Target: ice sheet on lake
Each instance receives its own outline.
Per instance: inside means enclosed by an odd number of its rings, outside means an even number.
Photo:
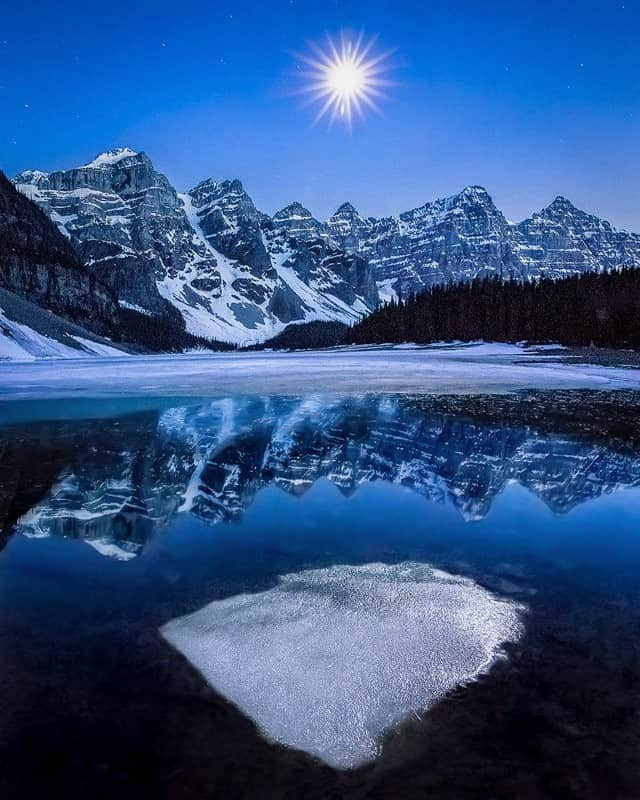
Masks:
[[[261,593],[239,595],[211,603],[195,613],[169,622],[161,632],[201,673],[211,685],[257,723],[266,736],[286,745],[309,752],[335,767],[348,768],[376,757],[381,732],[417,711],[422,711],[452,688],[484,671],[499,654],[501,645],[520,636],[522,607],[494,596],[470,579],[454,576],[424,564],[406,563],[392,565],[336,566],[280,576],[277,586]]]
[[[477,393],[495,393],[525,389],[640,389],[640,370],[561,362],[550,356],[512,345],[481,344],[460,346],[396,350],[391,348],[351,349],[297,353],[248,353],[190,354],[70,360],[62,366],[41,361],[30,364],[7,363],[0,365],[0,396],[8,398],[127,395],[182,395],[217,396],[235,394],[307,394],[312,392]]]

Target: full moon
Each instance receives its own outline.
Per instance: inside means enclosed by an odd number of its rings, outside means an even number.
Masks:
[[[382,89],[394,84],[384,76],[389,70],[388,53],[372,54],[375,40],[364,43],[362,35],[354,40],[342,36],[339,44],[328,38],[324,49],[311,44],[312,55],[299,55],[300,59],[311,69],[302,72],[306,82],[301,91],[309,96],[310,101],[319,106],[315,122],[326,116],[333,122],[338,119],[351,129],[355,115],[363,119],[366,108],[380,112],[379,101],[387,98]]]
[[[363,90],[366,86],[366,72],[353,60],[338,63],[332,66],[327,75],[327,82],[332,92],[341,98],[342,102],[349,102],[351,98],[357,97]]]

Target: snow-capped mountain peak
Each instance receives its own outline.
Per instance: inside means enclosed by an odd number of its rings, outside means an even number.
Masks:
[[[80,168],[102,168],[109,167],[125,159],[139,157],[145,154],[139,153],[127,147],[120,147],[99,154],[91,161]]]
[[[298,201],[295,201],[288,205],[275,214],[273,218],[275,221],[284,221],[310,219],[313,219],[312,213]]]
[[[493,201],[489,193],[486,188],[480,185],[468,185],[456,196],[470,202],[487,203],[493,204]]]
[[[349,252],[360,252],[361,244],[370,234],[374,220],[364,219],[350,202],[342,203],[334,214],[330,217],[327,223],[327,228],[332,238]]]
[[[559,194],[547,208],[548,210],[565,211],[574,211],[579,210],[573,204],[572,202],[565,197]]]
[[[206,180],[181,196],[162,173],[157,172],[148,156],[126,147],[107,151],[82,167],[50,173],[25,172],[15,180],[16,185],[47,212],[63,234],[75,243],[90,271],[111,289],[121,306],[182,322],[189,334],[242,343],[259,341],[276,334],[288,323],[318,319],[351,321],[374,306],[378,298],[373,270],[364,259],[346,254],[335,242],[330,242],[325,227],[300,206],[291,206],[290,218],[273,219],[258,210],[240,180]]]
[[[23,171],[14,177],[14,181],[13,179],[14,184],[30,185],[37,186],[44,182],[48,179],[49,174],[40,170],[29,169]]]
[[[296,201],[283,208],[273,216],[273,224],[276,228],[281,229],[289,236],[300,241],[305,241],[317,239],[327,239],[329,235],[325,225],[315,218],[308,209],[304,207],[301,203]]]
[[[347,201],[341,204],[336,211],[333,216],[343,215],[352,216],[360,216],[357,210],[353,204]]]
[[[640,235],[617,230],[608,222],[577,208],[564,197],[558,196],[551,204],[515,226],[517,241],[517,253],[525,268],[535,275],[549,276],[557,278],[589,271],[599,272],[626,267],[640,267]]]

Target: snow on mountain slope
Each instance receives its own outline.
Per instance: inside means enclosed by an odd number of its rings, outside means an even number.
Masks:
[[[179,194],[144,154],[122,147],[100,155],[83,167],[50,173],[30,169],[13,179],[17,187],[41,206],[66,236],[76,243],[92,273],[110,288],[121,303],[183,322],[189,333],[244,344],[264,340],[291,323],[320,319],[352,322],[375,307],[379,300],[441,284],[487,276],[523,280],[640,266],[640,235],[615,230],[609,223],[579,210],[562,197],[518,225],[509,223],[482,186],[468,186],[458,193],[383,220],[362,216],[351,203],[344,203],[326,223],[315,218],[300,202],[293,202],[271,217],[259,211],[239,180],[204,180],[187,193]]]
[[[82,167],[48,174],[30,169],[13,179],[17,188],[41,206],[66,236],[77,243],[91,271],[111,288],[121,303],[163,316],[180,313],[188,333],[245,344],[262,340],[280,331],[289,322],[316,319],[354,320],[374,306],[378,296],[372,272],[367,262],[319,239],[300,246],[287,224],[276,226],[268,216],[258,211],[239,181],[203,181],[189,193],[179,195],[164,176],[156,171],[147,156],[124,147],[100,155]]]
[[[75,242],[85,262],[93,274],[109,287],[119,300],[162,316],[178,316],[174,308],[159,294],[156,283],[159,276],[174,276],[182,266],[200,257],[202,261],[201,271],[205,273],[215,268],[201,245],[194,241],[194,234],[185,217],[181,202],[165,176],[156,172],[146,155],[124,149],[101,155],[85,166],[38,176],[33,183],[33,172],[21,173],[14,180],[16,187],[41,206],[65,235]]]
[[[231,314],[231,324],[240,324],[246,329],[245,340],[253,341],[275,334],[290,322],[322,319],[350,321],[372,308],[378,298],[372,271],[363,260],[345,253],[335,244],[329,245],[321,234],[320,223],[300,237],[300,231],[289,226],[298,222],[293,216],[277,215],[272,219],[257,210],[239,180],[218,182],[208,180],[200,183],[183,199],[187,215],[194,229],[218,262],[222,282],[227,288],[222,294],[222,316]]]
[[[514,254],[514,232],[483,187],[472,186],[453,196],[433,201],[398,216],[377,220],[363,218],[351,204],[345,203],[327,223],[332,235],[348,250],[362,253],[374,266],[381,290],[386,297],[396,292],[418,291],[433,285],[491,275],[506,277],[520,277],[520,265]]]
[[[414,292],[434,285],[488,276],[524,280],[542,277],[560,278],[584,272],[617,269],[627,266],[640,267],[640,236],[617,230],[607,222],[577,209],[565,198],[558,198],[548,207],[517,225],[507,222],[485,189],[478,186],[471,186],[448,198],[439,199],[397,216],[378,220],[363,218],[351,204],[346,203],[329,219],[327,226],[333,238],[346,250],[363,254],[375,268],[380,295],[386,299],[400,292]]]
[[[88,338],[70,330],[58,338],[46,334],[13,319],[0,306],[0,360],[25,360],[30,361],[40,358],[80,358],[86,356],[122,356],[126,353],[105,343]]]
[[[97,168],[109,166],[130,157],[136,157],[137,153],[129,148],[127,147],[121,147],[101,154],[83,167],[88,168]]]

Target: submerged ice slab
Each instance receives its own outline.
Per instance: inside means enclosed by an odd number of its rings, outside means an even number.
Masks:
[[[393,565],[336,566],[280,576],[277,586],[261,593],[239,595],[211,603],[195,613],[170,621],[160,631],[201,673],[212,686],[256,722],[268,738],[305,751],[340,769],[352,767],[376,757],[380,734],[412,712],[424,710],[453,687],[478,675],[498,657],[502,643],[516,639],[521,633],[521,606],[500,599],[468,578],[451,575],[424,564],[408,563]]]

